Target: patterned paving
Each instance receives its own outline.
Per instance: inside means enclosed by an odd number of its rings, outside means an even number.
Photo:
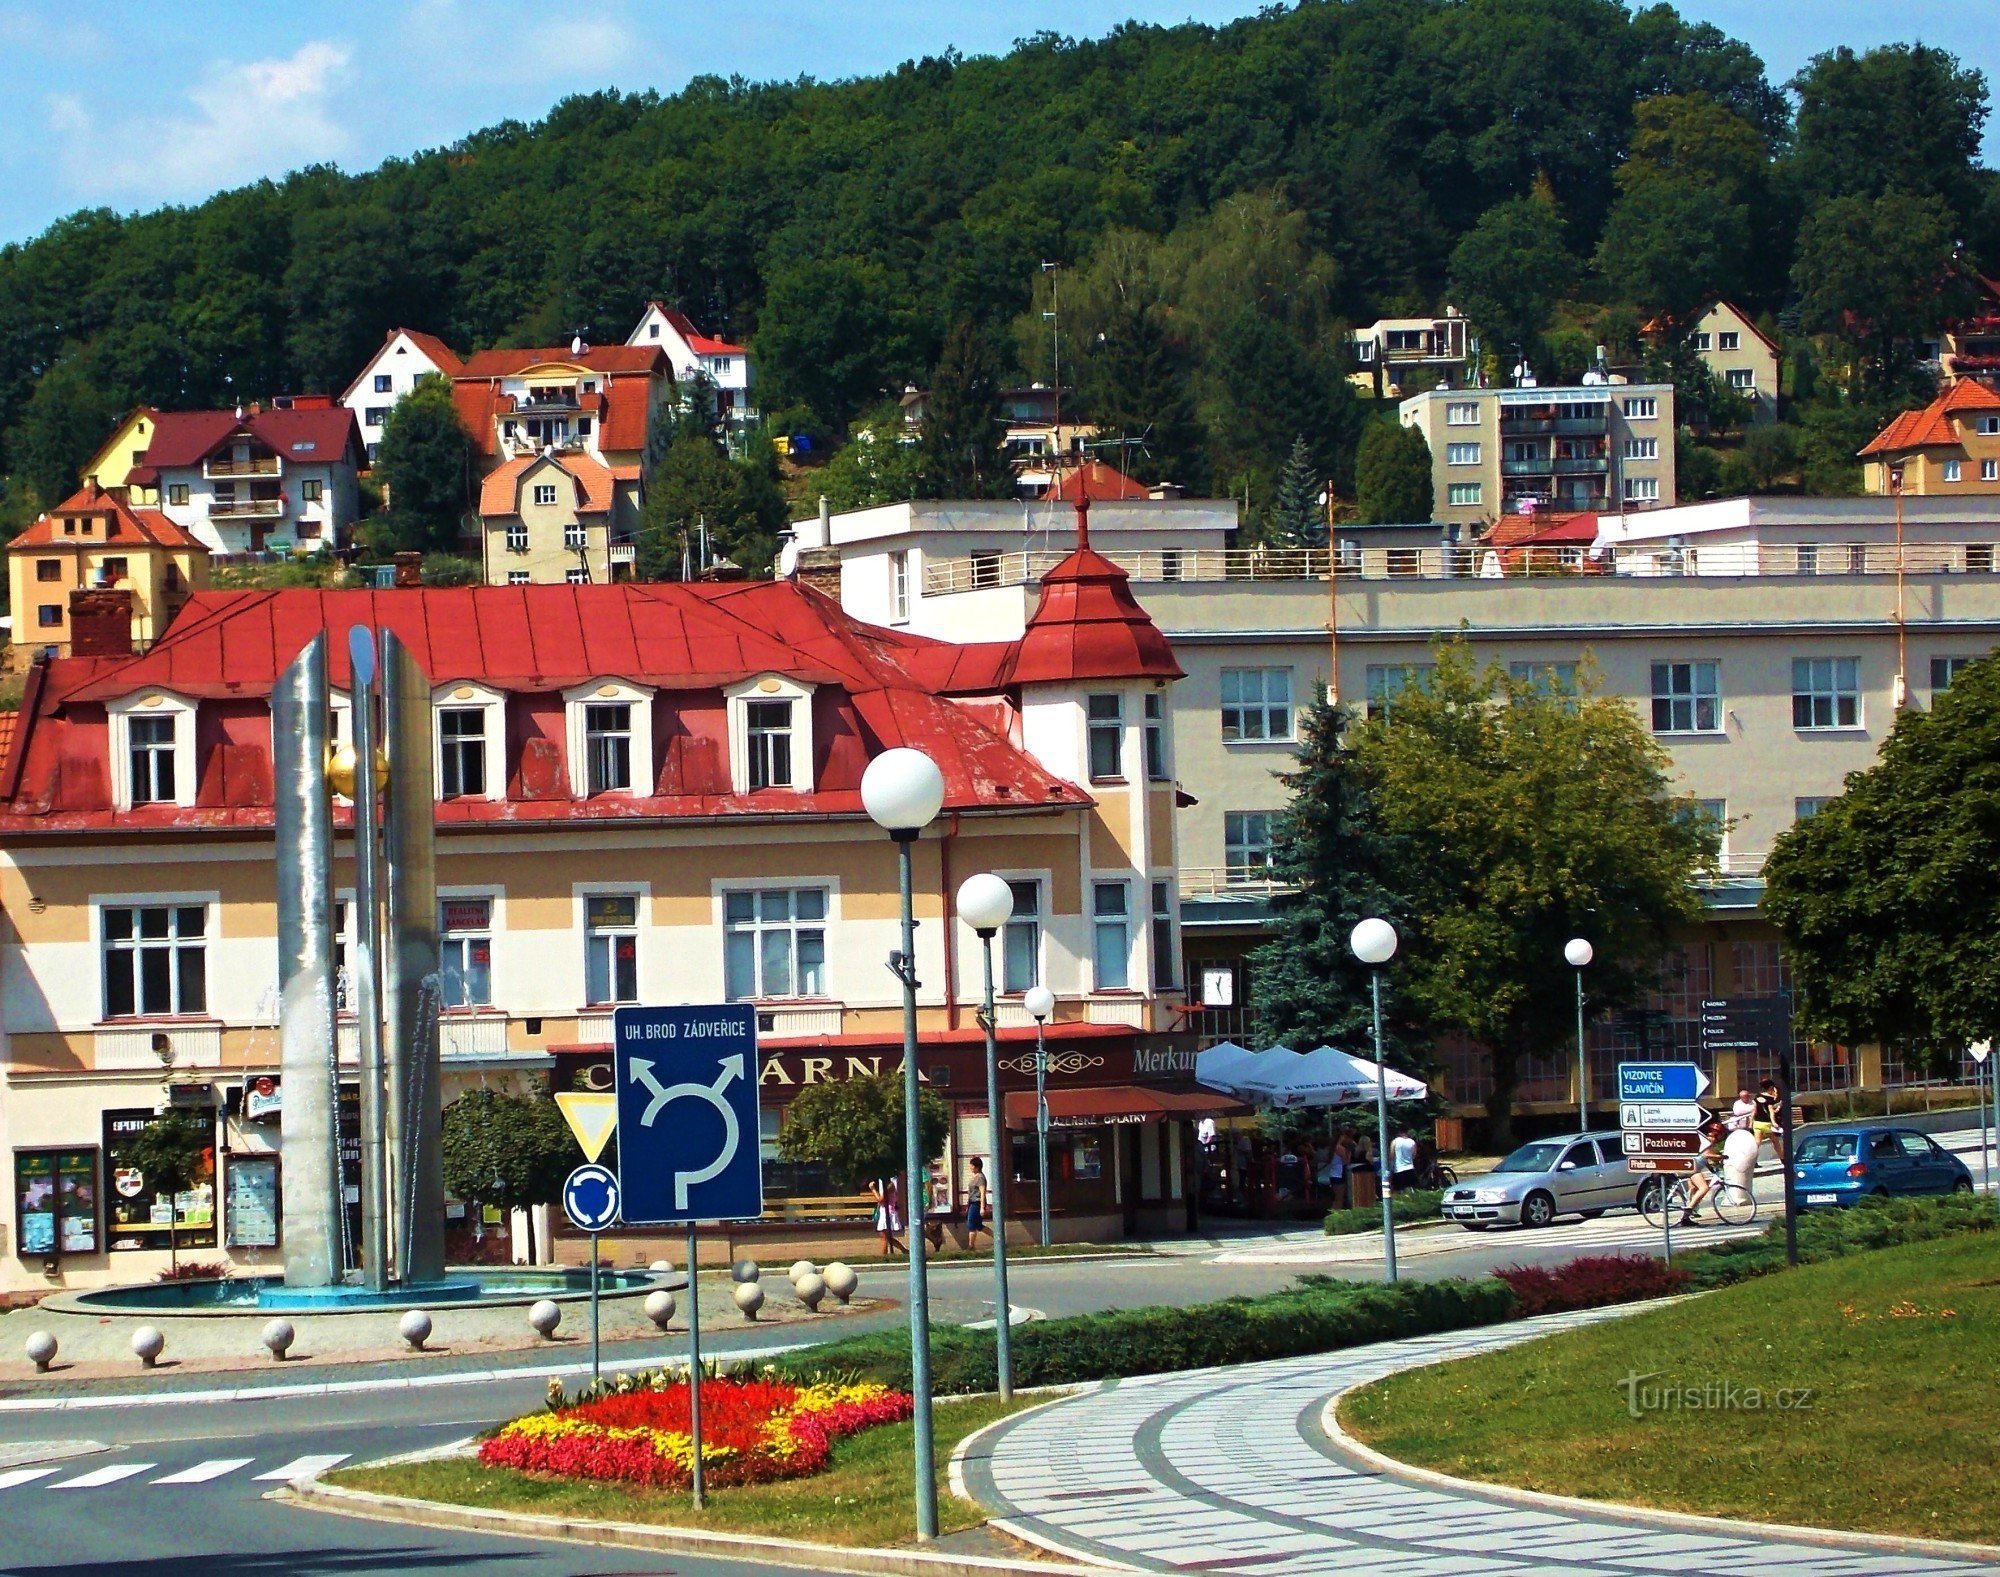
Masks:
[[[1923,1558],[1861,1546],[1685,1531],[1637,1519],[1537,1510],[1473,1491],[1446,1490],[1382,1474],[1326,1437],[1319,1422],[1327,1398],[1357,1384],[1436,1359],[1468,1355],[1616,1314],[1598,1311],[1375,1346],[1313,1358],[1128,1381],[1066,1399],[986,1436],[961,1465],[967,1488],[1017,1532],[1074,1556],[1145,1571],[1378,1574],[1382,1577],[1627,1577],[1724,1571],[1799,1577],[1917,1577],[2000,1571],[1977,1561]]]

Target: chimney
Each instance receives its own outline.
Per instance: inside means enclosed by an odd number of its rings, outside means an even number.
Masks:
[[[132,624],[132,592],[128,589],[77,589],[70,593],[70,655],[78,657],[128,657],[133,655]]]
[[[838,601],[841,593],[841,565],[838,551],[830,547],[802,549],[798,554],[795,579]]]
[[[399,551],[393,555],[394,568],[393,583],[396,588],[415,588],[423,585],[421,569],[422,555],[415,551]]]

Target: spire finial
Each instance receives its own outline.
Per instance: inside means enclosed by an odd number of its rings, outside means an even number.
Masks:
[[[1080,550],[1088,550],[1090,546],[1088,517],[1089,501],[1087,488],[1088,478],[1088,459],[1079,466],[1076,475],[1078,484],[1075,508],[1076,532],[1076,547]]]

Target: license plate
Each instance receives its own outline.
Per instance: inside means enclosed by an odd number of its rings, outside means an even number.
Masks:
[[[1828,1205],[1837,1203],[1836,1195],[1827,1193],[1807,1194],[1805,1202],[1809,1205]]]

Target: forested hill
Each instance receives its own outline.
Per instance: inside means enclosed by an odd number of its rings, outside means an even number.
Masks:
[[[1229,310],[1256,309],[1317,365],[1337,355],[1337,323],[1438,306],[1450,288],[1501,332],[1526,339],[1557,328],[1567,301],[1655,313],[1712,284],[1770,311],[1791,300],[1798,217],[1828,199],[1898,193],[1939,205],[1956,240],[1993,256],[2000,202],[1976,158],[1985,84],[1936,51],[1822,60],[1793,104],[1747,47],[1662,5],[1634,12],[1609,0],[1308,0],[1221,28],[1128,26],[1097,42],[1039,36],[1001,58],[923,60],[874,79],[757,85],[702,78],[675,96],[598,94],[564,101],[539,125],[508,123],[361,175],[319,168],[148,215],[83,212],[0,254],[0,430],[14,505],[57,486],[130,404],[210,405],[287,390],[340,390],[392,324],[420,325],[468,347],[623,337],[649,295],[681,303],[707,331],[750,339],[761,359],[762,406],[837,430],[902,383],[927,378],[953,321],[967,319],[996,353],[1034,372],[1042,260],[1077,264],[1078,312],[1144,274],[1174,310],[1181,337],[1207,335]],[[1624,228],[1617,253],[1593,261],[1607,225]],[[1218,269],[1232,244],[1247,248],[1249,272]],[[1652,190],[1626,179],[1641,143]]]

